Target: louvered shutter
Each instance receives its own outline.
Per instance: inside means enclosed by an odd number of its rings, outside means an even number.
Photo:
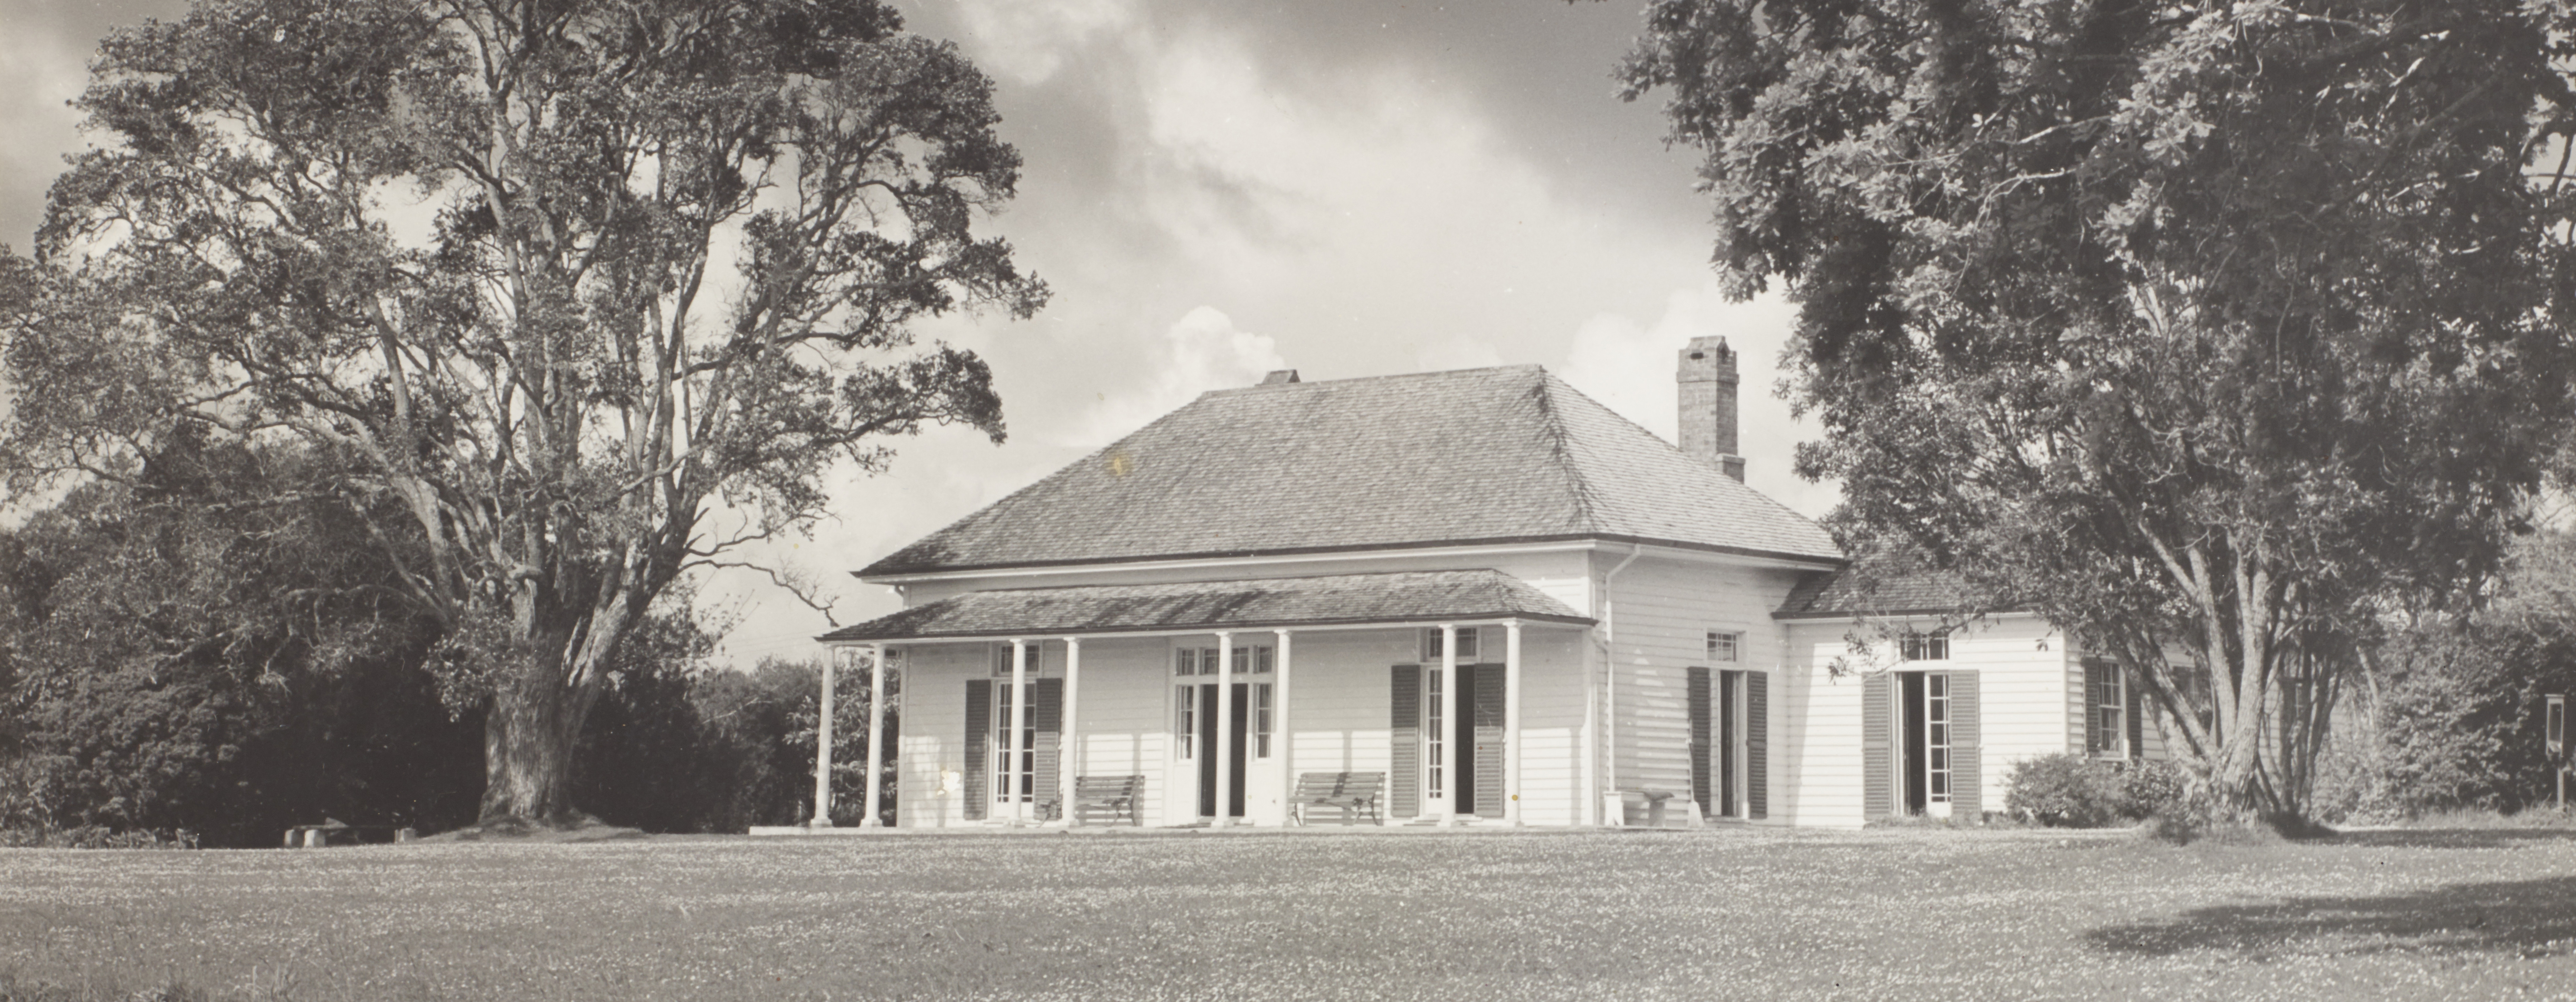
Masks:
[[[1034,789],[1032,798],[1035,803],[1042,804],[1058,798],[1062,746],[1061,733],[1063,680],[1055,678],[1032,679],[1031,724],[1035,732],[1033,755]],[[1070,805],[1058,805],[1060,809]]]
[[[2069,715],[2066,732],[2067,751],[2071,754],[2084,755],[2090,749],[2091,713],[2089,702],[2089,659],[2075,659],[2069,663]]]
[[[1864,815],[1867,820],[1885,818],[1894,813],[1892,776],[1894,769],[1894,739],[1892,713],[1894,697],[1893,674],[1883,672],[1864,679],[1862,691],[1864,794]]]
[[[1473,777],[1476,815],[1498,819],[1505,815],[1505,801],[1503,792],[1504,736],[1503,724],[1505,699],[1504,666],[1498,663],[1481,663],[1473,666],[1472,716],[1476,746]]]
[[[1703,816],[1722,813],[1724,806],[1714,804],[1715,795],[1712,789],[1713,761],[1716,757],[1713,736],[1713,670],[1703,667],[1687,668],[1687,696],[1690,750],[1689,757],[1692,798],[1700,807]]]
[[[2127,683],[2124,687],[2126,698],[2125,714],[2127,730],[2128,754],[2132,761],[2144,760],[2143,730],[2143,695],[2135,677],[2124,677]]]
[[[1390,752],[1390,817],[1409,820],[1420,812],[1421,702],[1422,692],[1421,665],[1397,665],[1391,671]]]
[[[966,682],[965,761],[963,799],[964,817],[968,820],[986,819],[990,801],[987,774],[991,757],[991,730],[992,690],[990,681],[978,679]]]
[[[1748,817],[1758,821],[1767,817],[1767,761],[1768,757],[1767,672],[1749,671],[1744,673],[1746,682],[1746,760]]]
[[[1953,817],[1969,823],[1982,823],[1981,725],[1980,676],[1975,671],[1948,672],[1949,711],[1951,720],[1951,781]]]

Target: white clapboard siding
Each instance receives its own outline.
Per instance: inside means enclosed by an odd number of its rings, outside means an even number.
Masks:
[[[2029,758],[2060,752],[2069,747],[2066,733],[2070,655],[2064,637],[2037,615],[2015,614],[1982,619],[1951,634],[1951,670],[1974,670],[1980,675],[1980,778],[1984,809],[2002,811],[2007,779],[2014,765]],[[2074,737],[2079,747],[2083,738],[2080,730]]]
[[[1857,674],[1836,674],[1831,666],[1844,647],[1843,633],[1850,624],[1833,621],[1800,621],[1778,631],[1786,652],[1772,689],[1771,816],[1780,823],[1796,826],[1856,828],[1864,824],[1863,793],[1862,678]]]
[[[1611,661],[1617,674],[1614,710],[1617,718],[1616,785],[1623,789],[1660,789],[1687,792],[1690,788],[1690,745],[1687,669],[1693,666],[1766,671],[1782,663],[1779,635],[1768,615],[1784,601],[1797,578],[1796,572],[1746,566],[1721,561],[1648,555],[1631,562],[1604,586],[1600,596],[1614,604]],[[1708,658],[1706,635],[1712,629],[1740,634],[1737,662],[1715,663]],[[1784,718],[1782,692],[1775,686],[1768,706],[1772,743],[1779,745]],[[1772,798],[1784,788],[1781,757],[1774,754],[1766,765]],[[1615,551],[1595,554],[1595,564],[1605,577],[1628,557]],[[1782,815],[1776,803],[1768,812],[1774,820]]]
[[[1153,825],[1171,796],[1169,777],[1172,678],[1168,643],[1160,639],[1123,639],[1093,638],[1084,640],[1076,724],[1082,749],[1076,765],[1077,775],[1100,776],[1143,775],[1146,779],[1136,816]]]

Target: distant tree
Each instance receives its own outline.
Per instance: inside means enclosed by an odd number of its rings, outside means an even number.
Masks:
[[[0,827],[197,830],[213,844],[271,844],[281,828],[334,816],[353,822],[452,828],[473,818],[477,719],[454,719],[418,663],[437,636],[437,624],[402,593],[392,565],[365,543],[365,526],[329,488],[329,479],[295,451],[213,447],[182,435],[150,458],[132,483],[90,484],[0,536]]]
[[[485,713],[483,818],[555,821],[572,813],[573,748],[622,643],[691,569],[739,562],[739,546],[810,524],[835,470],[881,471],[892,457],[884,440],[938,421],[1004,432],[986,365],[967,351],[915,348],[914,322],[966,306],[1032,313],[1046,290],[969,224],[1013,194],[1019,156],[995,137],[990,84],[952,46],[900,33],[899,15],[877,0],[202,0],[185,20],[122,31],[105,42],[80,105],[104,142],[56,182],[34,263],[0,265],[10,415],[0,425],[0,457],[21,492],[52,478],[133,478],[140,458],[176,434],[233,442],[301,441],[328,462],[372,546],[399,568],[398,586],[443,632],[431,662],[452,702]]]
[[[2334,782],[2319,797],[2328,813],[2386,818],[2457,809],[2517,811],[2545,802],[2555,793],[2553,766],[2545,752],[2542,712],[2544,694],[2576,692],[2576,535],[2558,527],[2516,539],[2494,601],[2468,615],[2433,617],[2396,629],[2370,660],[2370,672],[2350,703],[2360,712],[2338,721],[2331,759],[2320,771]]]
[[[2570,413],[2569,301],[2560,192],[2570,108],[2558,67],[2576,27],[2562,4],[2497,0],[2428,4],[2303,0],[1998,3],[1994,0],[1658,0],[1624,73],[1630,96],[1665,92],[1673,139],[1705,150],[1704,181],[1716,205],[1716,266],[1738,296],[1781,280],[1802,305],[1788,359],[1792,398],[1825,432],[1799,454],[1805,476],[1841,478],[1846,500],[1833,525],[1860,552],[1915,545],[1965,574],[1989,605],[2038,610],[2143,681],[2215,800],[2233,815],[2294,819],[2304,812],[2330,709],[2388,611],[2462,602],[2492,573]]]
[[[657,622],[635,652],[601,700],[582,744],[577,782],[582,802],[604,822],[666,832],[739,832],[752,825],[797,824],[810,819],[820,664],[813,661],[764,658],[748,673],[708,667],[693,660],[706,654],[702,639],[694,654],[683,648],[685,624]],[[836,821],[855,824],[863,815],[868,690],[862,673],[836,672],[834,780]],[[893,771],[886,770],[884,789],[891,804]],[[891,709],[884,719],[890,736],[896,728]]]

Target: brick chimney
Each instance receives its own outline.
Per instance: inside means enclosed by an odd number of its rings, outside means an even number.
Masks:
[[[1694,337],[1680,353],[1677,372],[1680,448],[1687,454],[1718,465],[1726,474],[1740,482],[1745,479],[1745,461],[1738,451],[1738,406],[1739,380],[1735,356],[1722,337]]]

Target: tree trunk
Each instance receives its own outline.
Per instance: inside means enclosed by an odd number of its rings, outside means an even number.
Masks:
[[[558,683],[559,672],[537,671],[535,677],[502,686],[495,693],[487,716],[485,746],[487,782],[480,809],[480,823],[511,820],[556,827],[579,818],[571,797],[574,754],[584,719],[592,702],[588,694]]]

